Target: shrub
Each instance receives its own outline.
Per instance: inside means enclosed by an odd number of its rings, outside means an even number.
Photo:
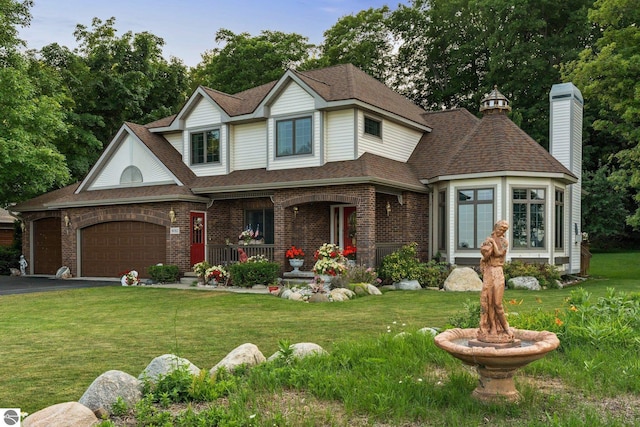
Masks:
[[[173,283],[177,281],[179,276],[179,270],[178,266],[174,265],[154,265],[147,268],[147,272],[152,279],[156,282],[163,283]]]
[[[278,263],[268,262],[247,262],[245,263],[237,263],[230,266],[229,269],[232,283],[236,286],[245,287],[250,287],[257,284],[266,285],[276,282],[280,270],[280,266]]]
[[[364,266],[356,266],[348,268],[345,274],[347,283],[367,283],[377,285],[379,280],[376,271],[370,267],[368,268]]]
[[[555,266],[548,264],[530,264],[515,259],[514,261],[505,263],[504,269],[505,280],[507,284],[511,278],[522,276],[531,276],[536,278],[542,287],[554,288],[558,288],[558,281],[560,280],[561,276],[558,270]]]
[[[19,268],[19,263],[20,250],[12,248],[4,247],[0,246],[0,274],[4,275],[8,275],[10,272],[9,268]]]
[[[445,281],[454,267],[450,264],[445,262],[439,262],[432,260],[425,264],[424,265],[424,269],[422,277],[418,280],[423,287],[432,287],[443,288]]]
[[[398,282],[403,279],[412,280],[420,280],[424,273],[425,265],[420,262],[417,255],[417,244],[416,242],[403,246],[398,250],[389,255],[385,256],[382,261],[379,270],[380,277],[386,282]]]

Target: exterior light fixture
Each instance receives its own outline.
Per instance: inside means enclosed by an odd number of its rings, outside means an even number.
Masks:
[[[389,218],[392,209],[391,208],[390,202],[388,201],[387,200],[386,207],[386,213]]]
[[[65,213],[64,219],[65,227],[68,228],[70,227],[71,223],[70,217],[66,214]]]
[[[176,214],[172,207],[168,214],[169,218],[171,223],[175,223],[176,221]]]
[[[293,207],[294,217],[298,217],[297,216],[299,210],[300,209],[296,206]]]

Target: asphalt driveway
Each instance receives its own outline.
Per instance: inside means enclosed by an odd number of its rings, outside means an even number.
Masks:
[[[106,286],[120,286],[119,281],[110,280],[76,279],[56,279],[51,277],[35,276],[0,276],[0,295],[20,294],[29,293],[53,291],[82,288]]]

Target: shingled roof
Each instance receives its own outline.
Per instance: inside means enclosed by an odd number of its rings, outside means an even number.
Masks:
[[[574,182],[578,179],[545,149],[522,130],[504,114],[487,114],[480,120],[473,117],[466,109],[435,113],[427,117],[434,123],[434,132],[424,135],[409,162],[416,170],[423,181],[432,182],[448,177],[464,175],[495,174],[502,176],[512,175],[516,172],[524,174],[550,174],[562,177],[568,182]]]

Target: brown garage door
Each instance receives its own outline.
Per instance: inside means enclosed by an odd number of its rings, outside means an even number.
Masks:
[[[33,222],[34,244],[34,255],[33,266],[35,274],[55,274],[62,265],[61,236],[61,222],[60,218],[45,218]]]
[[[81,274],[85,277],[118,277],[123,272],[129,270],[136,270],[141,277],[148,277],[146,270],[149,266],[166,262],[166,228],[159,225],[133,221],[119,221],[98,224],[83,229],[81,236]]]

